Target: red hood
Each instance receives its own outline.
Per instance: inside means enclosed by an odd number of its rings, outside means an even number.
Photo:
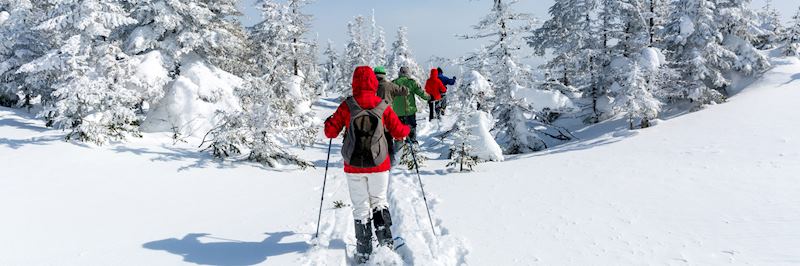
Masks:
[[[430,79],[431,78],[439,79],[438,78],[438,70],[436,69],[431,69]]]
[[[356,68],[353,76],[352,87],[353,96],[362,108],[369,109],[376,107],[382,99],[376,95],[379,84],[377,79],[372,69],[367,66],[360,66]]]

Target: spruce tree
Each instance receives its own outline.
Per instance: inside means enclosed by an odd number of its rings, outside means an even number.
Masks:
[[[121,140],[130,135],[138,136],[138,128],[141,118],[136,115],[134,110],[138,100],[135,92],[125,87],[125,81],[130,75],[129,59],[120,48],[119,28],[136,23],[135,19],[128,17],[119,1],[111,0],[90,0],[82,1],[56,0],[52,1],[45,20],[33,28],[54,39],[57,48],[52,49],[42,56],[20,67],[20,72],[50,77],[45,83],[53,89],[51,102],[47,104],[40,115],[46,118],[48,126],[70,130],[65,139],[103,144],[112,140]]]
[[[772,0],[766,0],[764,6],[757,12],[756,19],[757,19],[756,24],[758,31],[753,41],[753,45],[760,49],[770,49],[778,46],[778,43],[782,40],[785,29],[782,24],[779,11],[772,5]]]
[[[719,7],[716,16],[720,23],[720,31],[723,35],[723,45],[735,54],[736,58],[732,63],[732,69],[742,75],[747,76],[754,76],[762,73],[771,67],[770,63],[766,56],[758,51],[752,44],[757,38],[752,29],[758,27],[755,12],[750,8],[751,0],[731,0],[718,2]]]
[[[544,149],[546,145],[528,126],[528,118],[531,114],[529,106],[521,99],[514,96],[516,91],[522,88],[530,88],[533,79],[530,68],[519,62],[517,52],[522,44],[521,35],[531,30],[531,25],[534,19],[530,14],[514,12],[513,5],[516,1],[506,2],[499,0],[494,0],[491,12],[487,15],[474,27],[477,33],[461,36],[465,39],[484,39],[491,38],[491,42],[488,46],[487,56],[492,63],[490,68],[485,74],[494,82],[495,96],[492,100],[493,114],[498,121],[493,130],[499,143],[504,146],[505,152],[509,154],[519,154]],[[466,62],[471,65],[476,62]]]
[[[371,38],[370,61],[370,66],[374,67],[379,66],[385,66],[387,62],[387,53],[385,35],[384,29],[378,25],[375,16],[374,9],[371,18]]]
[[[648,46],[652,47],[658,45],[662,41],[661,34],[666,23],[667,23],[670,12],[670,0],[644,0],[645,16],[647,20],[648,30]]]
[[[552,59],[547,62],[546,67],[551,74],[560,76],[560,81],[567,86],[586,80],[583,76],[584,67],[589,65],[589,58],[586,53],[591,53],[595,46],[596,38],[591,30],[591,16],[597,6],[596,0],[557,0],[549,10],[550,18],[532,32],[532,36],[526,38],[530,46],[534,48],[536,55],[543,56],[549,51],[553,54]]]
[[[362,16],[356,16],[353,21],[348,22],[348,28],[349,40],[345,47],[345,51],[343,56],[342,73],[346,79],[345,80],[345,84],[352,84],[352,76],[356,67],[360,66],[369,65],[371,58],[371,47],[369,39],[365,33],[365,18]],[[348,96],[352,94],[352,92],[349,85],[347,86],[342,86],[340,92],[342,96]]]
[[[454,142],[450,149],[450,157],[451,161],[447,164],[448,167],[452,167],[461,172],[468,171],[472,171],[474,166],[478,164],[479,160],[477,156],[472,155],[473,150],[472,143],[474,139],[466,122],[466,114],[460,117],[456,125],[456,130],[453,135]]]
[[[786,33],[785,42],[786,42],[782,53],[786,56],[800,56],[800,7],[792,18],[793,19]]]
[[[673,3],[673,12],[670,17],[670,21],[665,28],[666,34],[664,42],[664,46],[670,56],[669,60],[674,68],[679,70],[680,80],[676,80],[673,86],[669,87],[671,97],[689,99],[700,104],[724,101],[723,91],[731,82],[723,74],[733,68],[732,64],[737,58],[736,54],[722,45],[723,35],[720,31],[721,27],[716,19],[717,7],[715,1],[705,0],[678,0]]]
[[[128,30],[127,39],[123,48],[126,53],[138,58],[153,56],[161,58],[163,66],[169,74],[168,80],[159,81],[160,86],[149,84],[140,90],[141,102],[156,106],[168,92],[170,82],[179,76],[184,59],[197,57],[205,64],[213,65],[231,73],[241,76],[255,69],[251,47],[255,45],[248,43],[247,34],[235,18],[238,14],[235,0],[191,0],[181,1],[159,0],[131,0],[126,1],[130,7],[132,17],[138,20],[138,24]]]
[[[660,101],[650,92],[654,90],[652,79],[647,71],[642,70],[638,63],[634,62],[619,68],[615,69],[615,76],[622,78],[614,83],[611,87],[610,91],[614,97],[613,108],[619,113],[624,113],[628,118],[630,130],[639,127],[643,128],[649,126],[649,121],[657,117],[662,105]]]
[[[326,48],[323,54],[327,58],[323,66],[323,81],[324,85],[321,94],[327,96],[331,92],[337,92],[345,90],[343,87],[347,85],[344,82],[345,78],[342,74],[341,59],[334,46],[333,42],[329,40]]]
[[[52,77],[47,73],[42,72],[33,74],[18,71],[21,66],[43,55],[54,46],[53,40],[40,31],[33,29],[42,22],[45,17],[45,3],[40,1],[20,0],[0,0],[0,7],[8,17],[0,26],[0,51],[0,105],[9,107],[18,106],[29,108],[33,107],[33,100],[38,99],[45,102],[49,101],[52,89],[49,85],[49,81]]]
[[[419,65],[414,58],[414,56],[409,44],[407,29],[406,27],[398,27],[397,36],[395,41],[392,45],[392,47],[388,61],[387,69],[392,78],[397,78],[400,67],[406,67],[410,69],[412,74],[412,78],[420,81],[424,77],[422,68]]]
[[[272,167],[285,163],[294,164],[305,167],[310,164],[287,151],[282,145],[291,144],[303,147],[310,145],[315,141],[318,123],[310,107],[315,97],[315,86],[320,86],[321,81],[311,77],[318,77],[315,59],[315,44],[303,36],[309,29],[311,16],[302,13],[301,9],[306,1],[290,1],[284,4],[271,0],[261,0],[257,4],[264,21],[254,26],[251,36],[253,43],[257,43],[254,60],[260,67],[255,76],[247,76],[245,85],[235,90],[243,110],[225,112],[222,124],[209,132],[205,145],[215,156],[224,158],[231,157],[246,153],[249,160],[263,163]]]

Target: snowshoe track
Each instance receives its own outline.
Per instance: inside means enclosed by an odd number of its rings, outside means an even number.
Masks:
[[[393,221],[392,229],[393,235],[405,238],[405,244],[396,250],[397,255],[386,249],[375,248],[372,260],[365,265],[459,265],[466,264],[467,246],[462,239],[448,235],[442,235],[437,238],[431,231],[423,199],[415,173],[405,170],[394,169],[389,182],[388,200]],[[355,265],[353,258],[355,243],[353,228],[352,208],[349,206],[337,209],[331,208],[333,200],[340,200],[346,203],[350,201],[345,177],[340,168],[332,168],[331,172],[339,171],[331,175],[328,186],[333,189],[326,191],[325,202],[323,208],[319,239],[315,241],[316,246],[309,250],[303,260],[303,265]],[[434,205],[430,205],[437,233],[448,231],[441,226],[442,221],[435,217]],[[432,195],[427,195],[429,199],[433,199]]]

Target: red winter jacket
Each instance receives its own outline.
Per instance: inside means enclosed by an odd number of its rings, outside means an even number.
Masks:
[[[372,69],[366,66],[361,66],[355,69],[352,86],[354,97],[359,106],[365,109],[375,108],[383,100],[376,95],[378,86],[378,81]],[[328,138],[336,138],[344,127],[349,127],[350,119],[350,112],[347,105],[344,101],[337,109],[333,115],[325,121],[325,133]],[[384,112],[382,118],[384,126],[395,139],[400,139],[405,137],[410,133],[410,128],[401,122],[390,106]],[[369,168],[363,168],[355,167],[345,164],[344,171],[347,173],[376,173],[389,171],[392,166],[387,154],[387,158],[380,166]]]
[[[428,94],[432,96],[433,100],[441,100],[442,96],[441,95],[442,93],[446,93],[447,89],[438,77],[438,73],[437,69],[432,69],[430,77],[427,81],[425,85],[425,90]]]

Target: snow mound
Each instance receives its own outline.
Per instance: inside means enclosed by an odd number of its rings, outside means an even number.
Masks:
[[[137,28],[133,30],[127,40],[126,49],[128,51],[131,53],[139,53],[148,49],[155,47],[157,43],[157,39],[159,38],[158,34],[154,31],[152,27],[148,26],[143,26]]]
[[[558,91],[552,91],[519,87],[515,94],[515,97],[523,99],[535,109],[540,111],[547,109],[552,112],[569,113],[578,109],[570,98]]]
[[[163,98],[148,115],[141,128],[143,132],[174,132],[181,136],[189,136],[202,137],[219,122],[216,112],[226,110],[236,110],[240,108],[237,98],[234,94],[234,89],[244,83],[240,78],[204,62],[199,56],[189,54],[181,62],[180,74],[171,85]]]
[[[665,57],[659,48],[647,47],[640,51],[640,56],[638,60],[638,64],[644,69],[648,71],[654,71],[658,69],[662,65],[666,63]]]
[[[694,33],[695,29],[695,25],[690,17],[683,15],[680,19],[680,35],[684,40]]]
[[[10,16],[9,12],[5,11],[0,11],[0,25],[4,24],[9,18]]]
[[[141,94],[149,104],[159,101],[163,96],[164,92],[164,88],[171,79],[169,76],[168,64],[169,60],[164,57],[160,51],[153,51],[142,55],[136,56],[132,59],[135,66],[134,76],[132,77],[130,86]]]
[[[478,111],[471,114],[467,117],[467,121],[468,129],[472,137],[470,145],[473,147],[473,151],[471,155],[476,156],[482,160],[489,161],[503,161],[504,157],[501,148],[494,139],[490,132],[494,125],[491,115],[482,111]]]
[[[468,83],[467,89],[470,90],[468,93],[474,95],[481,93],[488,94],[492,92],[490,84],[486,78],[477,71],[471,71],[462,77],[466,85]]]

